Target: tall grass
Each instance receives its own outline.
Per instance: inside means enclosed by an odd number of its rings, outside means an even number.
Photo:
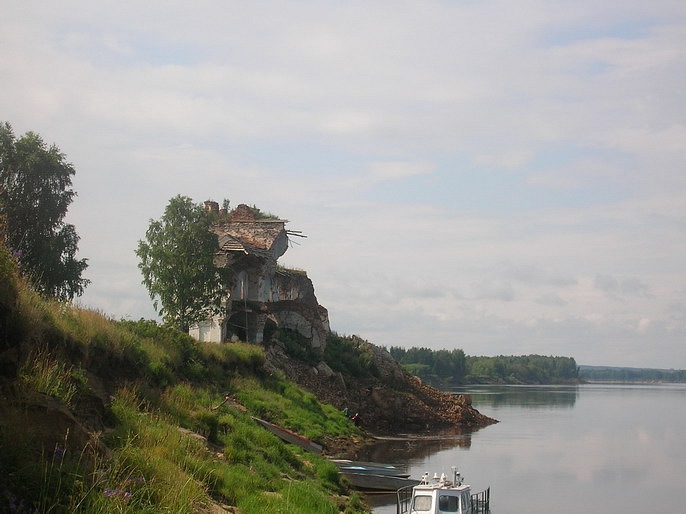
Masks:
[[[17,347],[16,378],[0,397],[0,512],[101,514],[110,513],[183,513],[210,512],[214,503],[236,505],[243,514],[290,513],[366,512],[357,498],[347,499],[334,464],[283,442],[253,421],[251,415],[262,416],[319,441],[325,437],[357,434],[357,429],[335,408],[320,404],[315,397],[278,376],[266,377],[263,371],[264,353],[260,346],[244,344],[220,345],[196,342],[185,334],[149,321],[114,321],[99,312],[41,298],[15,274],[6,258],[0,267],[0,278],[14,281],[0,291],[6,314],[7,340]],[[41,405],[33,400],[37,393],[49,395],[60,405],[61,420],[80,430],[80,440],[68,432],[52,447],[37,439],[54,427],[28,425],[28,411]],[[94,431],[91,442],[84,442],[85,427],[77,421],[81,399],[100,397],[107,409],[108,428],[104,435]],[[224,402],[227,392],[244,406]],[[97,393],[89,380],[96,376]]]
[[[257,416],[287,427],[310,439],[321,442],[326,435],[350,436],[359,434],[359,430],[338,410],[332,406],[319,403],[314,395],[303,390],[294,384],[278,377],[273,377],[265,381],[259,381],[251,377],[239,377],[234,380],[235,395]]]
[[[42,349],[32,353],[19,370],[19,383],[26,395],[33,391],[46,394],[60,400],[68,406],[72,406],[72,402],[79,391],[86,388],[86,379],[82,370],[72,367],[54,359],[46,350]]]
[[[301,449],[284,443],[252,420],[249,413],[228,405],[213,411],[208,407],[220,404],[221,395],[187,383],[181,383],[166,389],[155,402],[136,387],[120,388],[111,405],[114,427],[105,439],[111,453],[88,466],[68,450],[57,448],[54,454],[32,459],[29,444],[15,456],[13,464],[6,467],[11,471],[22,469],[22,479],[37,485],[23,493],[23,498],[38,498],[33,503],[41,513],[141,513],[163,512],[186,513],[207,511],[213,502],[235,505],[245,514],[260,514],[267,512],[315,514],[340,511],[348,507],[350,512],[364,512],[363,507],[353,508],[339,495],[344,492],[334,465],[318,456],[304,453]],[[196,433],[203,433],[216,443],[211,444],[187,431],[180,431],[179,426],[186,426]],[[260,391],[259,384],[251,385],[251,392]],[[267,398],[268,389],[259,393]]]
[[[331,471],[334,466],[313,455],[304,456],[301,450],[283,443],[270,433],[257,425],[248,414],[228,407],[225,414],[217,415],[219,451],[208,449],[203,442],[178,431],[172,415],[146,409],[147,403],[141,400],[134,390],[121,390],[112,408],[118,420],[116,431],[111,436],[112,446],[117,447],[117,460],[126,464],[126,469],[147,478],[141,489],[147,492],[136,497],[155,498],[155,505],[176,509],[169,512],[190,512],[199,505],[206,504],[214,497],[238,507],[246,514],[269,512],[294,512],[305,513],[338,512],[337,502],[330,495],[339,493],[338,473]],[[176,388],[176,398],[186,397],[186,407],[195,408],[191,398],[194,390],[185,386]],[[144,509],[143,500],[134,499],[133,494],[128,501]],[[185,488],[170,490],[172,485],[183,483]],[[124,490],[120,484],[113,484],[109,487]],[[183,415],[188,420],[194,420],[191,413]],[[183,405],[177,405],[175,410],[183,410]]]
[[[304,481],[297,482],[291,481],[277,492],[267,492],[257,491],[247,496],[240,506],[245,512],[258,513],[273,512],[283,514],[338,514],[339,510],[338,506],[334,503],[311,483]]]
[[[230,406],[211,413],[207,407],[217,403],[219,398],[189,384],[180,384],[167,390],[155,409],[134,389],[120,389],[111,410],[117,418],[116,429],[109,437],[110,446],[116,448],[115,468],[125,468],[125,473],[106,473],[111,477],[106,489],[128,492],[124,477],[132,475],[145,477],[145,483],[138,486],[140,491],[127,497],[127,504],[145,510],[149,502],[168,509],[172,512],[191,512],[215,498],[238,507],[246,514],[269,512],[294,512],[305,513],[338,512],[337,496],[342,490],[335,466],[317,456],[305,454],[298,448],[287,445],[255,423],[249,414]],[[178,430],[178,424],[185,424],[198,430],[209,418],[213,419],[215,446],[209,448],[200,440]]]

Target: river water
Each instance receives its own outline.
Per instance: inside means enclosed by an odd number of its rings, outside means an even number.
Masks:
[[[475,492],[491,486],[491,509],[494,514],[576,514],[584,513],[661,514],[686,512],[686,384],[618,385],[588,384],[579,386],[475,386],[455,391],[471,394],[474,406],[483,413],[499,420],[497,424],[473,432],[441,434],[439,440],[403,441],[384,441],[357,457],[362,460],[406,465],[413,478],[420,478],[425,471],[452,476],[451,467],[456,466]],[[368,495],[374,514],[395,514],[395,499],[393,495]]]

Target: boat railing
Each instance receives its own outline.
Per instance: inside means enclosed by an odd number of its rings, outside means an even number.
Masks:
[[[407,486],[397,490],[397,514],[405,514],[409,513],[413,490],[413,486]]]
[[[490,514],[490,487],[489,487],[483,491],[471,495],[472,511],[473,514]],[[413,490],[413,486],[407,486],[397,490],[397,514],[407,514],[410,512]]]
[[[485,490],[475,494],[471,495],[472,507],[472,512],[475,514],[488,514],[490,511],[490,487]]]

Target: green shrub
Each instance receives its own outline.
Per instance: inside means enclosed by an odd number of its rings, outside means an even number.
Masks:
[[[365,341],[355,336],[340,336],[332,331],[327,338],[327,343],[324,354],[324,360],[333,370],[349,374],[356,377],[360,378],[378,375],[378,371],[375,366],[373,356],[368,350],[368,346]]]
[[[277,337],[280,342],[284,344],[287,355],[294,359],[313,365],[317,364],[321,359],[321,354],[311,347],[308,341],[296,331],[290,329],[282,328],[277,331]]]

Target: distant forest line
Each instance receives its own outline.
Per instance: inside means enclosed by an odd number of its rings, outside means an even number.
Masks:
[[[657,382],[686,383],[686,370],[662,369],[640,368],[611,367],[607,366],[589,366],[581,365],[579,372],[579,377],[582,381],[597,382],[633,382],[648,383]]]
[[[686,383],[686,370],[681,370],[577,365],[574,358],[568,357],[534,355],[514,356],[467,356],[461,349],[447,350],[434,350],[422,347],[405,348],[392,346],[389,351],[395,360],[410,373],[433,385],[444,386],[471,384],[566,384],[586,382],[649,383],[667,382],[674,383]]]
[[[391,347],[389,351],[393,357],[403,368],[427,382],[436,385],[489,384],[566,384],[579,382],[579,369],[574,358],[535,355],[486,357],[482,356],[466,356],[462,349],[448,350],[435,350],[415,347],[408,349],[400,347]]]

